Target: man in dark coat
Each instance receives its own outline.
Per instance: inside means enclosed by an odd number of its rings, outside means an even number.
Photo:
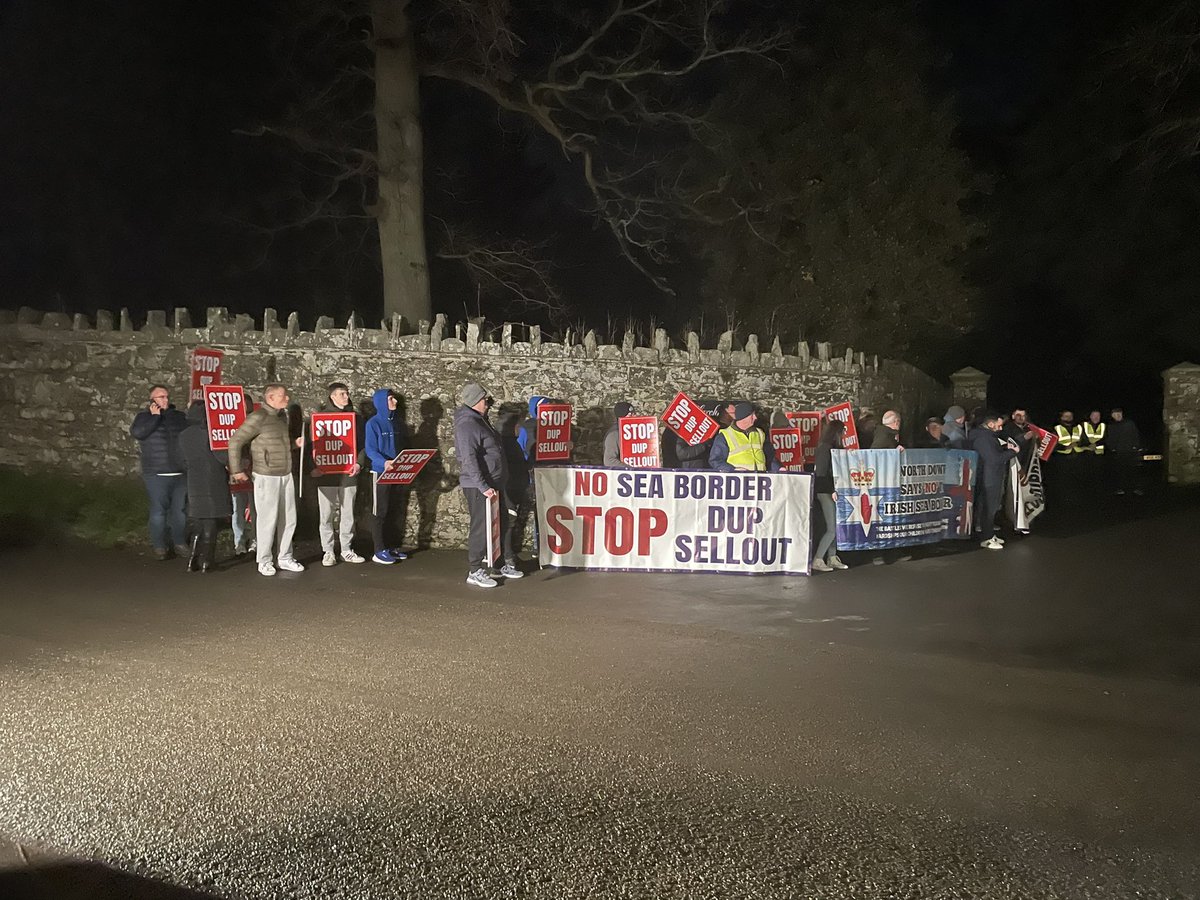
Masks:
[[[456,453],[460,466],[459,483],[463,490],[469,512],[468,554],[469,572],[467,583],[473,586],[487,588],[495,587],[498,582],[488,573],[493,561],[487,558],[487,534],[491,525],[488,515],[488,500],[498,504],[504,564],[498,573],[509,580],[524,576],[517,566],[511,543],[511,530],[507,525],[508,513],[502,495],[509,478],[503,445],[499,436],[486,417],[492,401],[488,394],[478,383],[469,383],[462,389],[461,404],[454,414],[454,433]]]
[[[875,430],[869,445],[870,449],[904,449],[900,442],[899,431],[901,424],[900,414],[894,410],[887,410],[883,415],[879,425]]]
[[[233,506],[230,492],[226,453],[210,450],[208,429],[203,404],[198,402],[189,407],[187,415],[188,426],[179,436],[179,445],[185,463],[189,513],[197,527],[192,539],[188,565],[189,571],[207,572],[215,563],[216,541],[222,522],[230,520]]]
[[[672,454],[675,462],[670,466],[688,470],[709,470],[709,458],[715,437],[696,445],[691,445],[673,431],[668,431],[664,439],[664,455],[669,459]],[[700,408],[711,417],[719,421],[721,413],[720,404],[716,401],[700,401]]]
[[[978,425],[968,433],[969,449],[975,451],[979,456],[975,509],[976,513],[975,520],[982,538],[981,546],[990,550],[1002,550],[1005,541],[996,535],[995,520],[1002,501],[1009,460],[1017,455],[1017,447],[1014,442],[1001,436],[1002,418],[994,412],[985,412],[979,418]]]
[[[1107,436],[1107,447],[1116,494],[1123,495],[1130,491],[1138,495],[1143,493],[1137,481],[1137,474],[1142,461],[1142,440],[1137,426],[1132,420],[1125,418],[1123,408],[1113,408]]]
[[[168,388],[160,384],[151,386],[148,406],[137,414],[130,428],[131,435],[138,441],[142,474],[149,498],[149,535],[156,557],[161,560],[168,559],[173,544],[178,555],[187,555],[185,507],[187,488],[178,440],[188,423],[185,414],[170,404]]]

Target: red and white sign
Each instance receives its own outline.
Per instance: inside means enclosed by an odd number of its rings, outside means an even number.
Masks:
[[[221,385],[222,351],[198,347],[191,351],[190,362],[191,377],[190,382],[189,404],[202,400],[204,387],[210,385]]]
[[[790,473],[640,470],[560,466],[535,468],[540,564],[583,568],[654,571],[713,572],[744,574],[809,572],[812,476]]]
[[[618,420],[619,451],[622,462],[630,468],[660,468],[658,420],[653,416],[628,416]]]
[[[785,413],[786,417],[793,427],[799,431],[803,465],[815,465],[816,448],[819,441],[822,413],[818,412],[800,412],[798,413]]]
[[[376,484],[386,484],[407,486],[412,484],[422,469],[437,453],[437,449],[408,449],[400,452],[395,458],[396,465],[392,471],[378,474],[376,480]]]
[[[770,437],[776,461],[783,471],[799,472],[803,471],[803,449],[800,429],[794,428],[775,428],[770,430]]]
[[[541,403],[537,408],[535,459],[540,462],[566,460],[570,458],[570,444],[572,407],[568,404]]]
[[[350,474],[357,462],[357,415],[352,412],[313,412],[311,419],[311,433],[310,438],[314,477],[339,474]]]
[[[1028,429],[1033,432],[1037,442],[1034,449],[1034,455],[1044,461],[1049,460],[1055,449],[1059,439],[1056,433],[1045,430],[1031,424]]]
[[[243,387],[234,385],[208,384],[201,390],[209,436],[210,449],[216,451],[227,450],[230,436],[243,424],[247,415]]]
[[[860,449],[856,425],[852,413],[852,408],[850,402],[844,402],[828,408],[824,411],[824,417],[828,419],[836,419],[845,422],[845,430],[843,434],[842,449],[847,450],[856,450]]]
[[[498,493],[494,496],[486,497],[486,509],[489,521],[489,526],[487,534],[487,550],[488,560],[491,565],[496,564],[501,554],[502,544],[500,505],[501,501]]]
[[[662,416],[663,422],[690,446],[697,446],[714,437],[720,430],[720,425],[693,400],[681,391],[668,405]]]

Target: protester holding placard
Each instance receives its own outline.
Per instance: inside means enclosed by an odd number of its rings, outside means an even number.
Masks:
[[[993,412],[986,412],[980,417],[979,426],[971,430],[969,448],[979,455],[978,484],[976,495],[976,528],[981,538],[981,546],[990,550],[1002,550],[1005,542],[996,535],[996,516],[1001,508],[1008,462],[1017,455],[1017,445],[1001,435],[1002,423],[1001,417]]]
[[[301,572],[305,567],[294,558],[293,539],[296,523],[296,501],[292,467],[292,448],[302,446],[303,437],[292,439],[289,427],[288,406],[290,399],[286,385],[273,383],[265,387],[263,405],[249,414],[244,422],[229,439],[228,459],[240,460],[243,448],[248,446],[252,464],[256,521],[256,547],[258,570],[263,576],[274,576],[278,568],[290,572]],[[245,482],[251,477],[244,472],[238,471],[231,474],[233,482]],[[276,543],[278,552],[277,563],[275,559]]]
[[[901,426],[901,416],[894,410],[887,410],[883,415],[879,425],[875,428],[870,441],[866,446],[872,449],[904,449],[900,442],[899,430]],[[860,422],[860,433],[863,427]]]
[[[256,523],[253,498],[253,487],[250,482],[231,484],[231,491],[233,506],[231,522],[235,554],[239,556],[255,551],[256,547],[255,531]],[[251,473],[251,462],[248,449],[244,449],[242,455],[239,459],[229,461],[228,468],[230,473],[237,471]],[[243,401],[247,415],[256,408],[249,392],[243,390]]]
[[[619,401],[613,407],[614,423],[606,432],[603,438],[603,465],[607,467],[623,468],[627,467],[622,459],[620,447],[620,420],[632,414],[633,410],[633,404],[627,401]]]
[[[523,574],[517,567],[511,544],[511,529],[507,526],[508,512],[502,496],[508,477],[504,448],[500,437],[487,419],[487,413],[491,406],[491,397],[478,383],[468,383],[461,392],[461,404],[454,414],[454,432],[456,453],[460,467],[459,482],[466,500],[469,515],[468,546],[468,585],[484,588],[493,588],[498,584],[489,572],[494,560],[488,559],[488,531],[491,526],[487,501],[498,504],[504,563],[498,574],[509,579],[521,578]]]
[[[780,470],[774,458],[773,448],[761,429],[755,427],[757,413],[751,403],[744,401],[736,403],[733,411],[734,421],[730,426],[722,429],[714,440],[709,459],[710,468],[718,472],[750,471],[767,472]]]
[[[669,460],[673,455],[676,468],[688,470],[704,470],[709,468],[709,457],[715,435],[695,444],[691,443],[676,431],[670,430],[664,438],[664,449]],[[698,403],[699,410],[714,421],[718,419],[721,413],[720,402],[713,400],[708,400]]]
[[[517,412],[505,412],[500,415],[497,422],[497,429],[504,452],[507,472],[506,482],[501,491],[502,498],[508,515],[508,528],[510,533],[505,538],[505,546],[511,546],[514,559],[520,548],[526,517],[531,508],[530,499],[533,494],[534,488],[531,482],[532,465],[521,444],[521,436],[526,431]],[[537,531],[535,520],[534,537],[534,555],[537,553]]]
[[[348,473],[322,474],[314,472],[313,482],[317,489],[318,499],[319,533],[323,552],[322,565],[328,567],[336,565],[338,558],[335,549],[335,524],[340,543],[342,561],[357,564],[365,562],[365,558],[355,552],[352,546],[355,530],[354,513],[358,476],[365,461],[363,423],[351,400],[348,386],[341,382],[333,382],[327,386],[327,398],[320,408],[320,412],[340,413],[355,416],[355,461]]]
[[[233,507],[230,490],[226,451],[210,450],[209,429],[204,404],[199,401],[190,407],[187,414],[188,427],[180,434],[179,444],[185,462],[189,516],[195,524],[195,532],[191,538],[188,571],[206,573],[215,565],[215,554],[217,539],[222,523],[231,518]]]
[[[155,555],[160,561],[169,558],[173,545],[177,555],[188,555],[185,506],[187,490],[182,456],[178,444],[179,437],[188,424],[185,414],[170,404],[168,389],[159,383],[150,388],[148,406],[136,415],[129,432],[138,441],[142,475],[149,498],[148,530]]]
[[[837,528],[836,505],[836,495],[832,463],[832,450],[842,448],[845,423],[837,419],[831,419],[826,422],[816,449],[814,464],[814,489],[824,520],[824,531],[816,546],[812,562],[812,570],[823,572],[850,568],[837,556],[836,535]]]
[[[405,447],[407,434],[403,418],[398,413],[399,395],[391,389],[381,388],[374,392],[373,399],[376,414],[367,421],[365,428],[365,452],[370,461],[372,476],[372,510],[370,520],[373,545],[372,562],[383,565],[391,565],[408,557],[400,548],[405,508],[405,488],[397,484],[380,483],[379,476],[396,468],[395,458]],[[402,520],[397,528],[394,520],[399,516]]]

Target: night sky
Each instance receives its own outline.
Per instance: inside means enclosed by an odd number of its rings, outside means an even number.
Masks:
[[[225,305],[238,312],[298,310],[306,327],[317,314],[379,318],[379,276],[369,231],[360,220],[273,233],[261,229],[297,180],[297,161],[282,144],[237,133],[283,115],[290,101],[275,51],[284,4],[59,1],[9,0],[0,6],[0,289],[0,306],[86,312],[128,306],[136,315],[148,309]],[[1089,73],[1130,22],[1161,7],[1046,0],[934,0],[905,7],[946,56],[928,90],[953,100],[960,120],[959,141],[990,188],[971,204],[987,233],[963,265],[981,303],[978,326],[945,354],[944,371],[970,363],[993,373],[994,403],[1028,405],[1047,425],[1059,405],[1124,404],[1154,432],[1160,407],[1158,371],[1187,357],[1200,362],[1194,303],[1200,272],[1183,257],[1194,256],[1198,171],[1194,162],[1155,177],[1117,160],[1091,181],[1080,179],[1095,135],[1122,128],[1095,109]],[[658,292],[615,254],[591,217],[579,176],[544,135],[453,84],[422,82],[429,212],[440,216],[466,208],[480,234],[517,234],[551,240],[559,282],[579,311],[577,320],[605,331],[634,315],[678,326],[689,310]],[[456,266],[433,260],[434,308],[456,318],[475,313],[473,289]],[[821,39],[800,29],[808,6],[758,3],[742,15],[771,15],[809,40]],[[430,169],[453,169],[458,187],[450,197],[430,183]],[[1090,282],[1089,254],[1111,258],[1131,256]],[[1113,228],[1148,211],[1156,214],[1128,236]],[[523,319],[528,311],[490,308],[489,318]],[[1103,248],[1091,228],[1113,235],[1114,248]],[[1127,209],[1136,182],[1141,213]],[[1021,243],[1034,235],[1034,253]]]

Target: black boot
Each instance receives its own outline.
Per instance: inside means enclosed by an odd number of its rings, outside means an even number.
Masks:
[[[201,533],[201,558],[200,569],[201,573],[207,573],[211,568],[215,568],[215,556],[217,537],[220,521],[216,519],[207,519],[202,522]]]
[[[192,537],[190,544],[190,553],[187,566],[188,572],[194,572],[198,570],[198,566],[200,554],[200,533],[195,533]]]

